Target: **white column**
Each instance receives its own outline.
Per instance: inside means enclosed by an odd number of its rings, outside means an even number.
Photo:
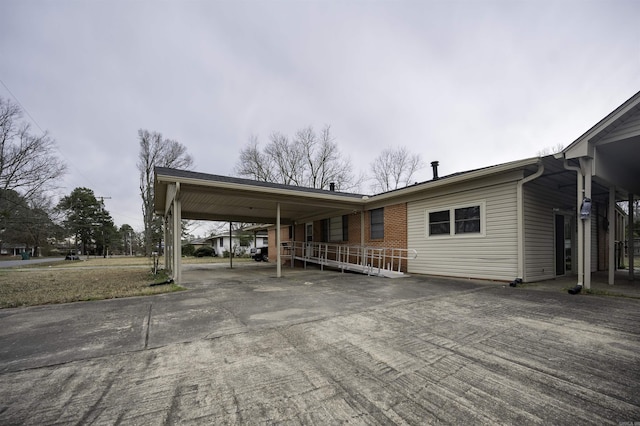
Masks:
[[[233,222],[229,221],[229,253],[230,267],[232,270],[233,266],[233,243],[232,224]]]
[[[588,290],[591,286],[591,255],[592,249],[591,245],[592,237],[592,220],[593,209],[591,213],[588,218],[584,220],[585,233],[584,236],[584,242],[585,246],[584,251],[584,288]],[[590,158],[585,159],[585,168],[584,172],[585,176],[585,197],[592,199],[592,163],[591,157]],[[594,204],[592,200],[592,209],[594,208]]]
[[[629,194],[628,205],[629,214],[628,219],[628,251],[629,273],[629,280],[632,281],[634,280],[634,239],[633,235],[634,225],[634,194],[631,193]]]
[[[584,265],[584,221],[580,217],[580,210],[582,205],[582,201],[584,197],[584,177],[582,171],[577,171],[577,216],[578,224],[577,229],[578,233],[577,238],[577,247],[578,251],[577,255],[578,261],[578,285],[582,286],[584,282],[584,276],[585,272]]]
[[[281,213],[280,208],[280,204],[278,201],[276,208],[276,245],[275,249],[277,254],[276,258],[277,266],[276,264],[277,272],[277,277],[280,278],[281,276],[281,226],[280,222],[281,218],[280,215]]]
[[[170,233],[169,226],[169,216],[165,215],[163,218],[164,238],[165,247],[164,248],[164,264],[165,270],[170,270],[172,265],[171,260],[171,255],[168,250],[169,240],[171,238]],[[132,241],[130,241],[131,246]]]
[[[616,190],[614,186],[609,188],[609,192],[608,221],[608,284],[613,286],[615,277],[615,271],[616,267],[615,262],[615,229],[616,225],[615,220],[615,196]]]
[[[173,205],[173,261],[174,265],[173,270],[173,279],[176,284],[181,284],[181,203],[176,194]]]

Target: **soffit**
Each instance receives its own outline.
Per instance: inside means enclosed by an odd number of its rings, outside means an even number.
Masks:
[[[172,197],[171,186],[179,182],[179,199],[181,203],[182,218],[194,220],[235,221],[263,223],[275,223],[278,203],[280,204],[281,223],[302,222],[350,213],[362,210],[363,203],[362,196],[355,194],[347,194],[330,191],[310,190],[273,184],[170,169],[158,168],[156,172],[155,195],[155,209],[158,214],[163,214],[168,197]]]

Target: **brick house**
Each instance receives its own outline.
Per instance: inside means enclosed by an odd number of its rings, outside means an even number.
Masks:
[[[274,224],[269,231],[269,257],[276,265],[280,277],[282,264],[291,263],[290,253],[299,261],[311,257],[300,249],[284,251],[288,243],[326,251],[331,243],[337,260],[349,246],[365,249],[397,249],[414,252],[416,256],[406,256],[390,261],[402,272],[507,281],[517,278],[530,282],[568,275],[576,276],[578,284],[589,288],[591,271],[608,270],[611,282],[615,268],[615,248],[623,235],[633,252],[633,238],[623,234],[624,216],[616,204],[622,201],[632,204],[640,188],[640,91],[559,153],[541,158],[536,157],[445,176],[381,194],[365,195],[296,187],[165,168],[155,168],[155,212],[165,217],[167,243],[178,245],[180,219],[235,221]],[[180,256],[167,256],[166,265],[179,283]],[[345,257],[350,261],[354,256],[350,251]]]

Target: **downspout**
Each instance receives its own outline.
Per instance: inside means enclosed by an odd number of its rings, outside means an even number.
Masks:
[[[536,172],[522,179],[517,182],[517,238],[518,244],[517,248],[518,278],[522,279],[525,283],[527,280],[524,264],[525,238],[524,225],[524,210],[523,185],[536,179],[544,173],[544,165],[541,158],[537,161],[538,168]]]

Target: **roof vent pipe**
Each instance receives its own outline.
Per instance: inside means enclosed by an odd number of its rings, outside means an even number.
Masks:
[[[329,187],[330,191],[331,191],[335,192],[335,182],[330,182],[329,186],[330,188]]]
[[[439,161],[432,161],[431,164],[433,171],[433,180],[437,180],[439,178],[438,173],[438,171]]]

